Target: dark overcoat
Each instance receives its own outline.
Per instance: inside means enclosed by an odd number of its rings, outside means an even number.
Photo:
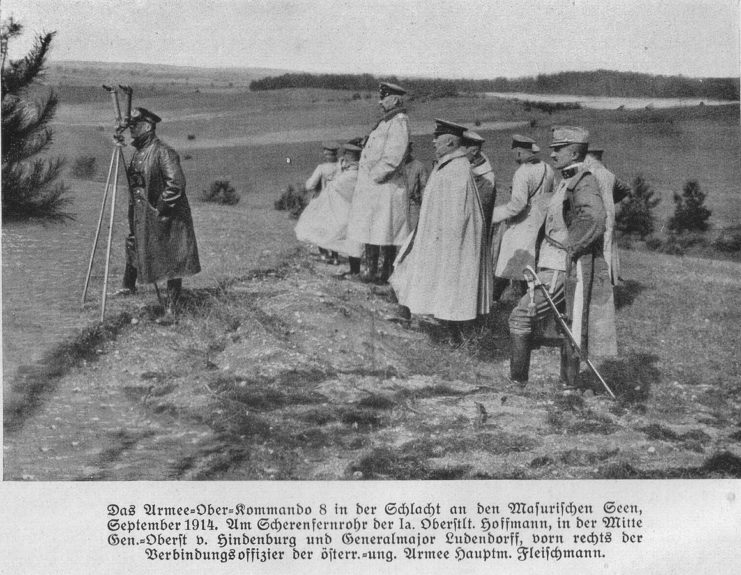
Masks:
[[[135,262],[140,280],[147,283],[193,275],[201,271],[191,211],[185,192],[185,180],[178,154],[152,132],[144,141],[135,143],[137,148],[129,165],[129,179],[131,187],[129,215],[131,219],[131,228],[135,237]]]

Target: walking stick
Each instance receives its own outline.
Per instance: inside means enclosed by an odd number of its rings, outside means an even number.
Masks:
[[[555,315],[556,319],[570,341],[578,357],[587,364],[587,365],[599,380],[610,396],[614,401],[616,397],[590,359],[584,354],[568,326],[563,316],[558,309],[551,297],[547,287],[543,284],[535,271],[531,266],[527,266],[523,271],[526,281],[534,283],[535,287],[540,288],[548,303]]]

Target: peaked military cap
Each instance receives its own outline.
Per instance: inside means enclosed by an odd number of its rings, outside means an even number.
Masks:
[[[434,121],[437,123],[434,133],[435,136],[446,134],[451,134],[462,138],[467,129],[465,126],[449,121],[435,118]]]
[[[529,150],[536,154],[540,149],[532,138],[518,134],[514,134],[512,137],[512,149],[517,148],[521,148]]]
[[[132,122],[145,121],[155,125],[162,121],[160,117],[152,112],[144,108],[140,107],[137,107],[132,110],[131,114],[131,118]]]
[[[463,134],[463,138],[464,140],[473,144],[483,144],[486,140],[476,132],[472,130],[466,130]]]
[[[336,151],[340,148],[340,145],[335,141],[326,141],[322,142],[322,148],[327,150]]]
[[[552,128],[552,142],[549,147],[553,148],[573,144],[588,144],[589,135],[588,131],[581,127],[563,126],[557,126]]]
[[[388,82],[381,82],[379,85],[379,93],[382,99],[383,98],[389,95],[405,95],[408,91],[396,84]]]

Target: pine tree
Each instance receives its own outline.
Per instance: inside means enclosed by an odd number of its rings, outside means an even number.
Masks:
[[[65,161],[60,158],[50,158],[41,154],[51,146],[53,132],[48,125],[56,111],[58,100],[52,89],[34,90],[44,71],[44,64],[55,32],[39,35],[29,53],[22,59],[7,61],[9,42],[21,34],[23,26],[11,18],[1,24],[0,31],[0,46],[2,61],[2,80],[1,84],[2,106],[2,217],[4,221],[34,218],[61,220],[72,217],[61,210],[70,200],[64,197],[68,190],[63,182],[56,182]]]
[[[654,196],[654,192],[644,178],[639,175],[632,181],[632,192],[629,199],[625,201],[620,212],[616,218],[616,229],[623,234],[638,234],[642,239],[654,232],[654,220],[653,209],[660,203],[660,198]]]
[[[705,231],[709,228],[708,220],[711,214],[710,210],[704,206],[704,201],[706,196],[701,190],[699,184],[696,180],[690,180],[685,183],[682,196],[674,192],[673,198],[675,206],[675,211],[668,224],[670,230],[678,232],[687,231]]]

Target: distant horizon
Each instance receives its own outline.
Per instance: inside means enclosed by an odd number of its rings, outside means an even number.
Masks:
[[[245,61],[255,68],[305,71],[312,74],[359,73],[405,77],[490,79],[497,78],[525,78],[565,71],[609,70],[691,78],[732,78],[740,74],[739,0],[540,0],[530,3],[514,0],[451,2],[447,0],[245,0],[118,0],[104,3],[99,0],[2,0],[3,19],[11,16],[24,25],[24,34],[10,43],[10,57],[15,58],[29,50],[34,34],[49,29],[57,32],[51,53],[62,61],[126,62],[227,69],[244,68]]]
[[[332,72],[295,69],[278,68],[267,66],[254,66],[232,65],[209,66],[172,64],[157,62],[123,61],[75,60],[50,60],[47,66],[54,64],[87,64],[119,66],[133,65],[142,66],[154,66],[185,69],[204,70],[238,70],[247,72],[251,70],[268,70],[288,74],[337,75],[362,75],[367,74],[378,77],[393,76],[413,79],[417,78],[449,80],[494,80],[500,78],[511,80],[534,78],[541,75],[550,76],[567,73],[615,72],[620,73],[662,77],[678,77],[696,80],[713,79],[741,79],[741,75],[717,76],[695,76],[684,74],[675,74],[657,73],[603,68],[587,69],[567,69],[553,72],[515,76],[476,77],[458,76],[448,76],[417,74],[378,73],[363,71],[336,71]]]

